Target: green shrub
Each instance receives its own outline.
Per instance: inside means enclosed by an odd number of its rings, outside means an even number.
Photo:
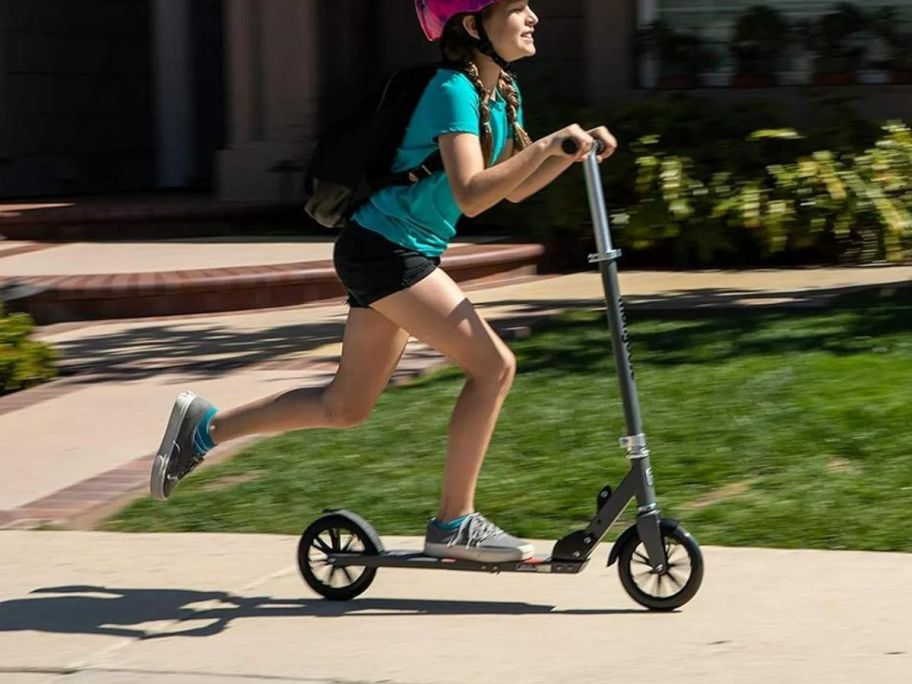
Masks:
[[[840,155],[826,149],[800,155],[791,162],[769,164],[759,172],[736,173],[724,170],[707,176],[695,172],[695,163],[690,158],[664,152],[657,137],[643,138],[633,145],[638,157],[637,202],[617,217],[624,228],[624,241],[634,249],[643,249],[673,239],[676,255],[686,264],[708,265],[733,254],[741,244],[754,244],[764,258],[789,250],[796,253],[832,254],[841,260],[862,263],[884,260],[899,262],[907,258],[912,230],[912,134],[904,124],[896,122],[884,125],[884,136],[872,147],[860,153]],[[750,143],[801,141],[802,137],[793,129],[759,130],[747,138]],[[740,241],[731,234],[739,231],[749,239]]]
[[[0,394],[22,389],[52,379],[56,374],[56,353],[51,347],[28,339],[33,329],[33,322],[27,314],[14,314],[6,315],[2,302],[0,302]]]
[[[676,267],[770,265],[801,263],[868,262],[883,259],[899,261],[908,256],[912,194],[908,186],[911,147],[907,127],[898,122],[883,126],[856,116],[847,97],[827,95],[814,106],[813,125],[799,132],[789,126],[777,109],[763,102],[746,101],[727,107],[687,95],[676,94],[648,97],[616,106],[605,112],[535,103],[529,106],[529,128],[533,131],[554,130],[572,120],[586,127],[607,122],[622,146],[602,172],[617,245],[625,250],[625,263]],[[592,230],[585,190],[578,171],[570,171],[544,191],[518,206],[500,206],[481,220],[488,228],[508,233],[520,228],[531,237],[551,244],[579,244],[572,267],[580,267]]]

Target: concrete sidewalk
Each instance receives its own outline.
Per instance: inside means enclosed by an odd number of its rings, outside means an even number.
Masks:
[[[0,243],[0,254],[23,250],[26,245],[34,246],[33,250],[6,257],[0,261],[0,277],[87,275],[107,274],[115,271],[121,273],[135,273],[214,268],[233,268],[257,265],[326,260],[332,258],[332,243],[317,239],[259,238],[227,237],[219,239],[200,239],[118,242],[29,243],[10,241]]]
[[[122,535],[70,532],[2,532],[3,561],[0,570],[0,684],[202,684],[279,681],[319,684],[483,684],[507,681],[592,684],[645,679],[691,683],[907,683],[912,662],[912,594],[904,590],[912,581],[912,555],[720,548],[704,548],[707,575],[700,593],[677,613],[647,613],[625,595],[614,568],[605,568],[608,546],[597,548],[587,569],[579,576],[494,575],[383,569],[363,597],[348,603],[330,603],[312,594],[299,577],[295,559],[296,537],[249,535]],[[389,548],[416,548],[419,539],[386,539]]]
[[[88,526],[130,492],[142,492],[146,484],[149,457],[156,447],[175,395],[189,387],[225,408],[296,387],[329,382],[337,363],[347,308],[337,304],[228,314],[56,325],[40,329],[37,337],[54,345],[61,353],[63,370],[71,376],[38,388],[0,399],[0,434],[5,435],[0,464],[7,476],[0,482],[0,527],[28,528],[47,522]],[[630,306],[679,309],[740,307],[750,305],[820,306],[828,297],[857,288],[881,284],[907,285],[912,279],[912,267],[872,267],[862,268],[727,272],[630,272],[621,274],[621,287]],[[484,316],[506,334],[565,309],[602,306],[603,297],[598,273],[583,273],[561,277],[537,278],[516,285],[478,288],[468,294]],[[413,340],[400,367],[399,380],[443,362],[442,358]],[[212,454],[210,462],[230,454],[231,445]]]
[[[0,277],[87,275],[118,273],[164,272],[183,270],[227,268],[332,260],[334,242],[329,237],[257,236],[225,236],[216,238],[197,238],[132,241],[41,243],[17,241],[0,241]],[[459,239],[452,244],[453,249],[481,243],[496,243],[501,240],[496,235],[472,240]]]

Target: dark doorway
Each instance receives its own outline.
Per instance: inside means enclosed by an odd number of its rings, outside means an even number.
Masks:
[[[381,75],[379,32],[380,6],[389,0],[318,0],[317,9],[320,41],[319,50],[320,78],[320,124],[324,125],[347,111],[363,97],[365,92],[372,89]]]
[[[225,146],[227,102],[226,97],[224,9],[223,0],[193,0],[190,4],[190,30],[193,94],[193,118],[194,136],[192,188],[201,190],[214,188],[216,179],[215,161],[217,152]]]

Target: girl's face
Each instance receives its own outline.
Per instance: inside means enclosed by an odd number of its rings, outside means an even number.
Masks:
[[[538,22],[538,18],[531,8],[528,0],[503,0],[493,6],[490,14],[485,20],[485,27],[489,37],[495,49],[506,61],[511,62],[537,54],[534,39],[534,29]]]

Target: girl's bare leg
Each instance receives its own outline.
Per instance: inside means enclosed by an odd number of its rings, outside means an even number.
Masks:
[[[210,425],[210,434],[216,443],[223,443],[245,435],[283,432],[296,429],[319,428],[344,428],[358,425],[368,418],[378,398],[385,388],[402,355],[410,335],[382,315],[373,310],[356,308],[351,310],[345,329],[341,361],[335,379],[325,388],[302,388],[282,393],[236,408],[216,414]]]
[[[437,517],[442,520],[449,520],[475,511],[474,496],[480,469],[502,406],[514,379],[516,365],[514,356],[507,346],[478,314],[461,289],[446,273],[439,269],[412,287],[376,302],[373,307],[396,325],[440,352],[462,368],[468,378],[458,399],[450,422],[441,502]]]

